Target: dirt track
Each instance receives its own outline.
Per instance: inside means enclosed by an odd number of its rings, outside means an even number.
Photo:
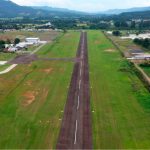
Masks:
[[[90,101],[90,92],[89,86],[90,88],[89,79],[89,74],[88,59],[87,38],[87,34],[83,32],[81,34],[80,41],[77,53],[77,59],[81,61],[75,63],[69,90],[67,101],[65,108],[64,117],[62,122],[62,126],[60,132],[57,145],[56,148],[59,149],[92,149],[92,129],[91,122]]]

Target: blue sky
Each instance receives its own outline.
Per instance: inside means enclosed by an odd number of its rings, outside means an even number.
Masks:
[[[94,12],[101,11],[109,9],[115,9],[136,7],[149,6],[150,6],[150,0],[11,0],[16,3],[22,5],[27,5],[32,6],[30,5],[43,6],[50,6],[54,7],[67,8],[75,10],[85,11],[90,12]]]

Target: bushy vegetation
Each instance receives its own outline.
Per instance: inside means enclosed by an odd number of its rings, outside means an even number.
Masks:
[[[19,43],[20,43],[20,39],[18,38],[17,37],[14,41],[14,43],[15,45]]]
[[[0,52],[3,52],[5,48],[5,44],[11,44],[12,43],[8,38],[6,41],[2,40],[0,40]],[[15,44],[15,45],[19,43],[20,43],[20,39],[19,38],[15,38],[15,41],[14,39],[13,44]]]
[[[115,36],[121,36],[121,32],[119,31],[114,31],[111,33]]]
[[[135,40],[134,38],[134,43],[135,43],[144,47],[145,48],[149,49],[150,51],[150,39],[146,38],[147,39],[140,39],[136,38]]]
[[[4,50],[3,49],[5,48],[5,41],[1,40],[0,41],[0,52]]]

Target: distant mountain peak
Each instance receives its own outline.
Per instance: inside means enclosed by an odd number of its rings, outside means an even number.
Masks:
[[[99,13],[107,14],[111,14],[109,15],[114,14],[120,14],[126,12],[135,12],[148,11],[150,10],[150,6],[146,6],[148,7],[136,7],[125,9],[110,9],[106,11],[102,12]]]

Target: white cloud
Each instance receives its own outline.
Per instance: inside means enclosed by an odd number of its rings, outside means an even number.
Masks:
[[[150,0],[124,0],[126,1],[118,0],[11,0],[14,2],[21,5],[38,6],[50,6],[54,7],[67,8],[76,10],[87,11],[101,11],[107,9],[114,9],[119,8],[117,9],[123,8],[138,7],[146,6],[150,6]]]

